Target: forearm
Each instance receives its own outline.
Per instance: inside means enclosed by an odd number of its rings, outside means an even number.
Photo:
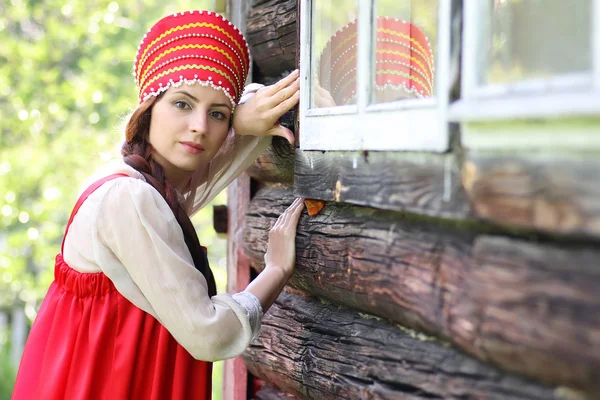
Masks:
[[[273,304],[291,276],[291,275],[285,273],[282,268],[271,266],[267,266],[248,286],[245,290],[256,296],[261,304],[261,305],[265,314],[272,304]]]

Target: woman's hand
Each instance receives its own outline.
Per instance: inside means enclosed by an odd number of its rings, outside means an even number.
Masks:
[[[314,98],[315,106],[320,108],[321,107],[335,107],[336,103],[330,93],[325,89],[320,86],[317,81],[313,81],[314,93]]]
[[[292,145],[294,142],[294,137],[292,132],[278,123],[279,118],[286,112],[298,104],[299,98],[299,71],[296,70],[273,85],[263,87],[256,92],[246,103],[238,105],[235,110],[233,118],[233,128],[236,134],[242,135],[265,136],[280,136],[286,138]]]
[[[297,226],[300,216],[304,207],[304,199],[298,197],[280,216],[270,231],[269,236],[268,248],[265,257],[265,269],[270,268],[280,268],[288,280],[294,272],[295,262],[295,241]]]

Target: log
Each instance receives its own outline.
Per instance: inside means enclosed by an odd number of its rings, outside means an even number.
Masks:
[[[552,157],[520,156],[494,156],[474,153],[469,155],[462,168],[462,180],[477,216],[483,219],[509,226],[522,227],[560,234],[600,236],[600,187],[597,180],[600,175],[600,162],[597,156],[591,157],[574,157],[556,156]]]
[[[302,197],[370,206],[376,208],[399,211],[408,211],[413,213],[461,219],[468,218],[471,213],[468,200],[461,183],[459,167],[454,155],[448,154],[441,155],[420,153],[394,152],[329,152],[297,150],[295,168],[295,194]]]
[[[254,75],[254,81],[261,81],[261,77],[269,77],[278,76],[285,70],[294,70],[296,66],[297,34],[297,8],[298,0],[272,0],[268,1],[255,2],[248,16],[247,22],[246,37],[255,66]]]
[[[256,400],[297,400],[297,397],[289,393],[282,391],[276,387],[270,384],[266,384],[257,392],[255,396]]]
[[[450,347],[400,326],[313,298],[283,292],[264,318],[260,336],[242,356],[252,374],[265,380],[277,382],[278,386],[302,399],[489,399],[551,399],[558,398],[552,388],[530,382],[524,379],[506,374],[471,358]]]
[[[246,171],[250,177],[262,183],[269,184],[281,184],[289,186],[293,185],[294,181],[294,150],[287,140],[281,137],[273,137],[272,141],[272,145],[268,147],[266,151],[258,157],[250,168]],[[289,128],[288,125],[282,122],[281,124]]]
[[[599,250],[587,244],[537,243],[520,239],[511,239],[486,231],[485,227],[451,222],[330,202],[317,217],[301,216],[296,239],[296,272],[289,284],[315,295],[358,310],[379,316],[449,341],[476,357],[506,369],[552,384],[558,384],[595,393],[599,393],[600,371],[600,300],[597,289],[600,285]],[[245,220],[244,239],[246,253],[255,268],[261,270],[270,227],[294,198],[289,190],[263,189],[254,196]]]

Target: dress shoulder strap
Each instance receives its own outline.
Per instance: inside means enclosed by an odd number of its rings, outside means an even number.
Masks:
[[[79,209],[85,200],[96,190],[103,184],[107,182],[116,178],[122,177],[126,177],[129,175],[121,173],[120,173],[107,176],[95,182],[86,189],[81,195],[77,201],[73,209],[65,229],[65,232],[62,240],[61,249],[61,254],[64,250],[64,244],[67,233],[72,222]]]

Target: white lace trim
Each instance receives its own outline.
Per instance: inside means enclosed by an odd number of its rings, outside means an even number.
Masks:
[[[250,340],[255,340],[259,335],[261,326],[261,322],[263,317],[263,311],[262,307],[258,298],[251,293],[245,291],[232,295],[232,298],[238,302],[242,306],[246,309],[252,334],[252,339]]]

